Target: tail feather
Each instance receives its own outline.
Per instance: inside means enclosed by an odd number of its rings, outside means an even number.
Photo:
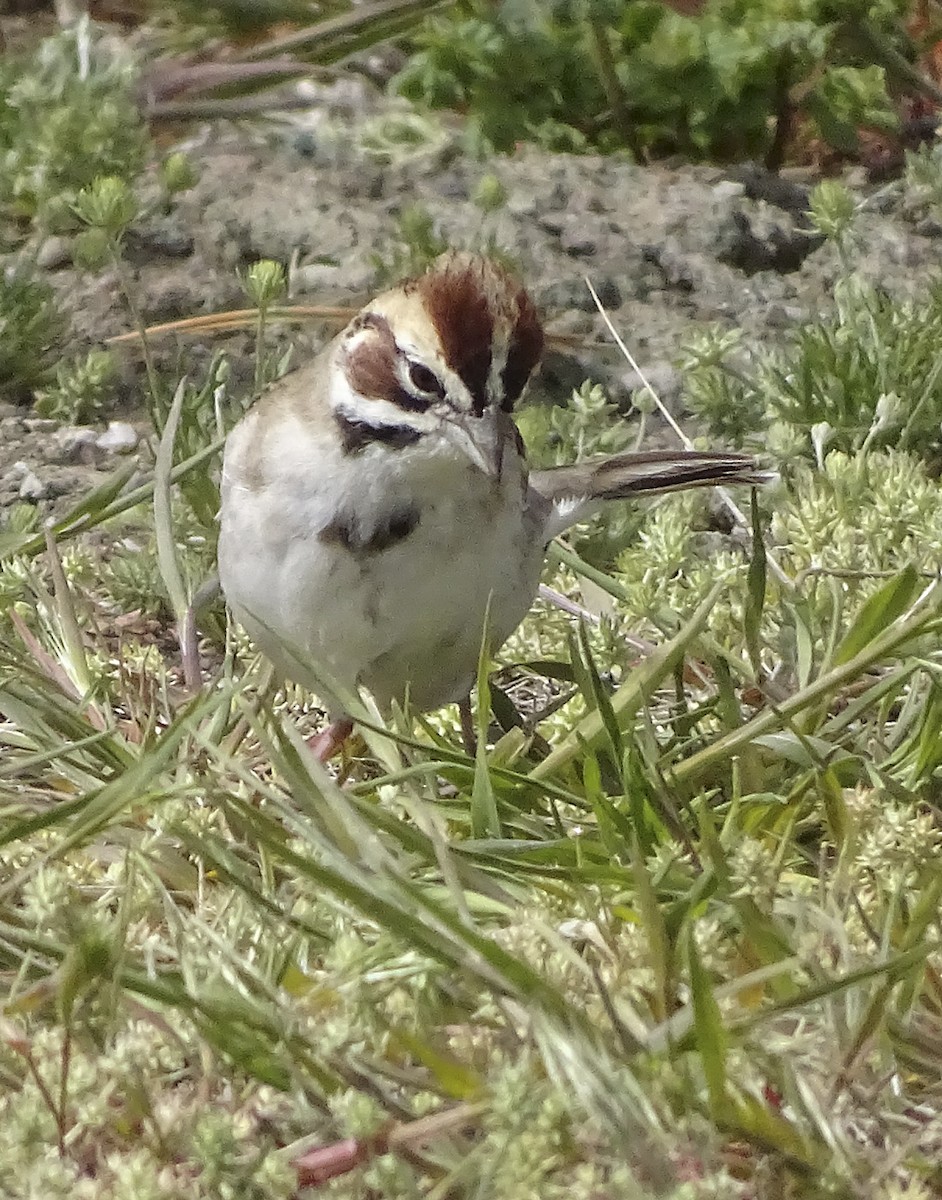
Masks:
[[[770,473],[762,471],[753,456],[729,452],[652,451],[640,453],[628,452],[578,464],[533,472],[530,477],[530,486],[550,503],[552,512],[548,537],[553,536],[590,515],[605,501],[628,498],[640,494],[655,494],[691,488],[728,484],[758,486],[770,480]]]

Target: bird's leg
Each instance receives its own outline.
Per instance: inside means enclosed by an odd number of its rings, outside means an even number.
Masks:
[[[192,598],[180,620],[178,630],[184,681],[187,691],[192,694],[197,693],[202,686],[196,620],[197,614],[216,599],[221,593],[219,577],[214,575],[203,584]]]
[[[324,764],[338,752],[353,730],[354,724],[353,720],[347,717],[342,717],[331,720],[327,727],[309,739],[307,744],[317,761]]]
[[[474,757],[476,753],[477,742],[474,719],[471,703],[470,693],[458,702],[461,734],[465,749],[470,756]]]

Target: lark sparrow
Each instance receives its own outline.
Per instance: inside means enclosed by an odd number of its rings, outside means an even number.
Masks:
[[[475,678],[486,614],[492,648],[496,649],[524,618],[537,592],[545,551],[551,539],[594,512],[602,501],[722,482],[755,483],[754,459],[738,453],[669,452],[625,453],[564,467],[530,472],[512,412],[541,356],[545,335],[528,293],[499,264],[481,257],[454,253],[437,262],[427,274],[379,295],[310,363],[275,384],[229,434],[223,466],[219,571],[231,611],[284,675],[323,693],[321,669],[348,691],[364,685],[382,707],[405,696],[421,711],[466,699]],[[316,750],[325,757],[349,728],[339,697],[326,695],[336,720]]]

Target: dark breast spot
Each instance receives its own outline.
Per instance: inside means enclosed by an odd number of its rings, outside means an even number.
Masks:
[[[342,510],[337,512],[328,524],[318,534],[318,540],[324,544],[341,546],[355,556],[366,556],[382,552],[403,541],[411,535],[419,524],[420,516],[419,510],[412,506],[401,506],[392,510],[370,527],[364,526],[354,513]]]
[[[349,417],[337,411],[335,417],[340,433],[343,453],[348,456],[356,455],[372,444],[380,444],[392,450],[399,450],[415,444],[422,436],[421,431],[411,426],[405,425],[371,424],[364,420]]]
[[[416,508],[406,508],[394,512],[390,517],[387,524],[375,532],[367,547],[370,551],[384,550],[408,538],[418,526],[420,515]]]

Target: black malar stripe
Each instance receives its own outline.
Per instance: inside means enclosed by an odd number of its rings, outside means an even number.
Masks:
[[[392,450],[399,450],[414,444],[422,437],[422,431],[407,425],[371,424],[361,419],[351,418],[342,413],[336,413],[335,417],[341,436],[343,454],[348,455],[358,454],[371,444],[381,444]]]

